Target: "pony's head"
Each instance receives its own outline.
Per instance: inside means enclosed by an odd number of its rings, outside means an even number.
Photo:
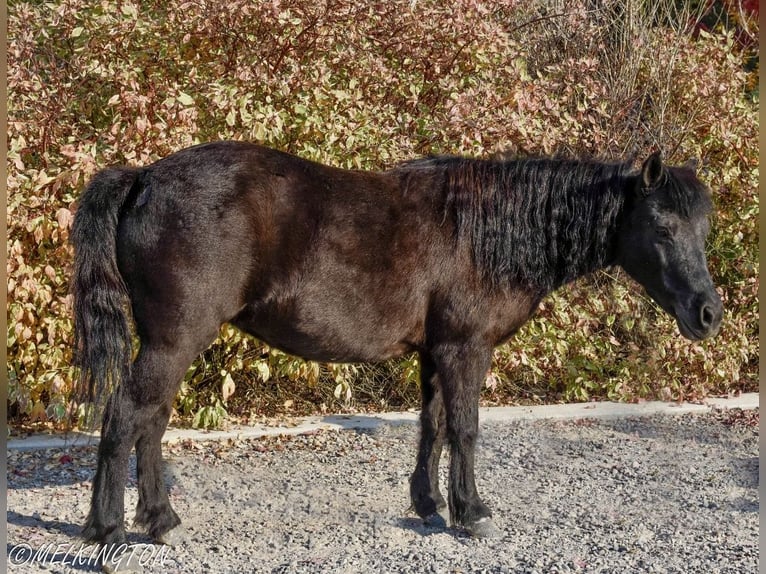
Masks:
[[[693,167],[671,167],[663,165],[659,153],[655,153],[644,162],[635,182],[619,235],[618,262],[625,271],[643,286],[651,297],[677,321],[681,334],[689,339],[699,340],[714,336],[719,331],[723,313],[722,302],[713,284],[707,265],[705,254],[705,244],[709,231],[708,217],[713,207],[709,190],[697,177]]]

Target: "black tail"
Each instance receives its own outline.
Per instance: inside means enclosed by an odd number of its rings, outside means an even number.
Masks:
[[[118,268],[116,258],[116,235],[119,216],[123,203],[136,183],[139,171],[131,168],[119,167],[102,170],[94,177],[82,195],[73,223],[71,241],[74,247],[74,266],[71,290],[74,300],[74,363],[80,370],[74,397],[80,403],[89,402],[100,411],[106,397],[129,373],[131,358],[131,335],[125,307],[128,295],[126,286]],[[90,419],[89,426],[96,423],[96,419]]]

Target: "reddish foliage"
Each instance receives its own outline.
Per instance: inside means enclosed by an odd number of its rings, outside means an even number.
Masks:
[[[217,139],[252,139],[312,159],[346,167],[381,168],[428,152],[485,155],[496,153],[573,154],[610,158],[662,148],[671,163],[700,157],[719,209],[711,246],[711,269],[721,287],[728,312],[723,335],[710,346],[690,346],[676,340],[675,328],[621,281],[601,277],[564,291],[509,347],[499,350],[487,393],[491,397],[552,394],[569,398],[661,396],[680,398],[754,387],[757,374],[757,109],[746,96],[749,78],[743,69],[744,52],[715,27],[693,39],[687,32],[648,24],[637,16],[590,12],[585,1],[566,3],[566,14],[552,14],[542,0],[434,2],[326,0],[154,2],[65,0],[57,3],[12,2],[8,10],[8,336],[9,406],[18,419],[60,421],[67,411],[72,380],[68,234],[79,191],[98,168],[115,163],[144,164],[195,142]],[[179,406],[189,416],[221,392],[222,369],[238,382],[230,399],[242,411],[289,408],[276,381],[307,389],[301,404],[319,398],[332,411],[347,407],[348,389],[383,388],[398,402],[417,395],[417,365],[408,361],[366,369],[311,365],[273,352],[226,329],[189,376]],[[757,40],[758,2],[742,1],[743,29]]]

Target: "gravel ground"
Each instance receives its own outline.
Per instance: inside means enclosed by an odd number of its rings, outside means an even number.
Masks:
[[[627,572],[756,573],[758,561],[758,445],[757,410],[735,416],[718,414],[650,417],[612,420],[524,421],[483,424],[477,460],[477,484],[504,535],[501,539],[475,540],[456,530],[427,528],[408,509],[408,478],[413,466],[417,429],[414,425],[386,426],[374,431],[323,431],[291,437],[165,445],[171,499],[185,527],[185,542],[179,547],[139,546],[145,573],[363,573],[367,572],[510,573]],[[95,457],[95,447],[8,452],[8,550],[11,572],[95,572],[99,568],[85,559],[94,548],[82,548],[77,534],[88,508]],[[132,519],[137,497],[134,461],[126,497],[128,521]],[[142,534],[130,531],[131,543],[149,543]]]

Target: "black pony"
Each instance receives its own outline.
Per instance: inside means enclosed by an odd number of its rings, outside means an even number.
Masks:
[[[620,265],[676,320],[683,336],[699,340],[716,334],[722,319],[722,304],[708,273],[704,252],[712,199],[691,168],[664,166],[656,153],[636,172],[628,164],[541,158],[500,161],[442,157],[411,161],[384,172],[344,171],[249,143],[221,142],[188,148],[144,168],[116,167],[98,172],[81,198],[73,229],[76,360],[82,374],[79,384],[85,398],[96,403],[111,392],[105,408],[91,508],[83,535],[102,544],[124,542],[124,495],[130,449],[136,446],[139,496],[136,519],[158,541],[169,541],[180,520],[171,507],[161,476],[161,442],[179,384],[190,363],[214,340],[221,324],[228,322],[275,347],[307,359],[337,362],[378,361],[412,352],[420,354],[422,402],[420,445],[410,487],[413,507],[425,521],[444,525],[448,506],[438,487],[438,465],[445,439],[451,448],[448,502],[451,522],[480,537],[498,533],[474,483],[474,455],[478,429],[478,396],[495,347],[508,339],[530,318],[547,292],[604,266]],[[134,361],[125,302],[129,304],[141,346]]]

